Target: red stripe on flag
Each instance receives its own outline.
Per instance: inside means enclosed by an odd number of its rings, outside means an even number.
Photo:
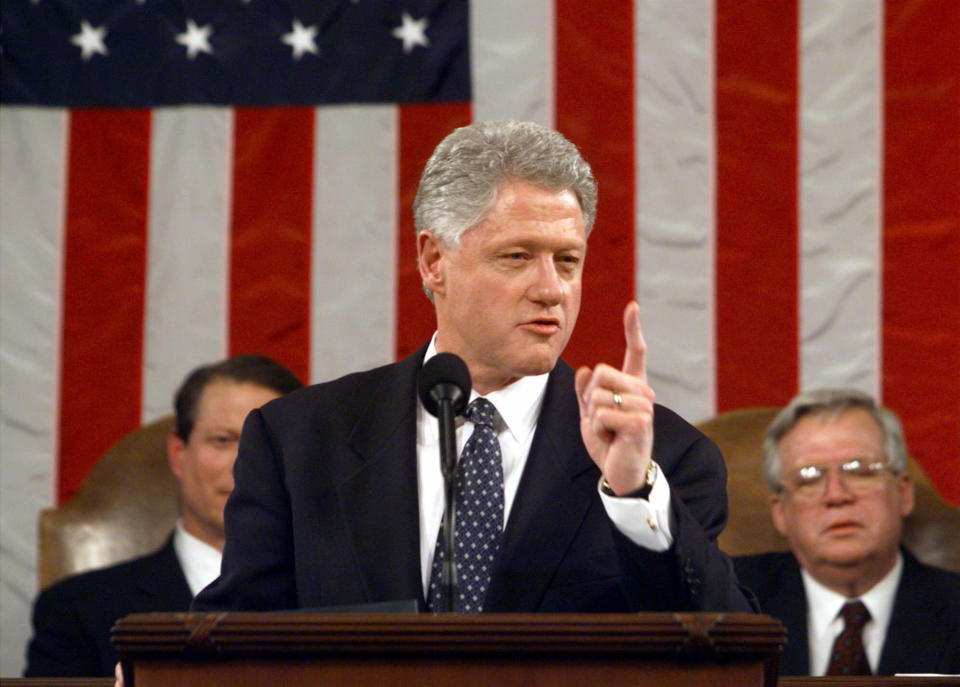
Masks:
[[[424,294],[417,264],[415,233],[412,206],[424,166],[438,143],[455,128],[469,124],[471,120],[471,107],[468,103],[407,105],[399,107],[398,148],[397,266],[396,356],[402,358],[412,353],[425,343],[435,331],[436,321],[433,305]]]
[[[592,167],[599,185],[599,209],[596,224],[590,238],[585,269],[581,311],[574,334],[564,353],[564,359],[575,367],[603,362],[619,366],[625,347],[622,319],[623,308],[634,296],[634,229],[635,217],[633,3],[592,3],[579,0],[555,0],[556,42],[556,128],[579,147]]]
[[[798,9],[795,0],[773,3],[718,0],[716,17],[717,228],[716,233],[716,279],[717,411],[741,407],[785,404],[798,389],[798,237],[797,204]]]
[[[883,287],[883,400],[903,419],[908,447],[946,500],[960,504],[960,49],[960,4],[955,2],[887,0],[885,14],[885,79]]]
[[[305,381],[309,378],[311,216],[313,184],[314,109],[291,108],[245,108],[236,110],[235,123],[229,321],[229,349],[231,354],[256,353],[267,355],[286,365]]]
[[[60,382],[58,499],[61,503],[71,498],[97,459],[115,442],[140,425],[145,291],[150,113],[142,110],[76,110],[70,115],[65,226],[62,340]]]

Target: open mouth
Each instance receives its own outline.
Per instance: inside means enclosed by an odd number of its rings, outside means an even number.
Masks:
[[[558,319],[554,318],[538,318],[524,323],[523,327],[539,334],[550,335],[554,333],[560,329],[560,324]]]

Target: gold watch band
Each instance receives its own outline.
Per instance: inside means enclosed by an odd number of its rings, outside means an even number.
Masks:
[[[605,478],[601,481],[601,491],[606,495],[624,498],[639,498],[648,499],[656,479],[658,472],[658,466],[652,459],[646,471],[644,484],[638,489],[625,495],[618,495],[614,492]]]

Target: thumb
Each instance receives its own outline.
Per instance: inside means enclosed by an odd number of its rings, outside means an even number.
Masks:
[[[578,369],[575,375],[575,390],[581,418],[586,415],[586,404],[584,398],[584,393],[592,375],[592,370],[585,366]]]

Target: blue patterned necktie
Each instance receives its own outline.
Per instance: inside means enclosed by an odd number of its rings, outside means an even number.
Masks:
[[[455,549],[458,577],[458,598],[453,606],[461,613],[480,613],[482,609],[501,538],[504,509],[503,474],[500,444],[493,424],[498,411],[486,398],[478,398],[469,404],[464,415],[476,425],[459,458],[455,486],[456,490]],[[438,610],[441,604],[442,526],[433,561],[428,598],[429,608]]]

